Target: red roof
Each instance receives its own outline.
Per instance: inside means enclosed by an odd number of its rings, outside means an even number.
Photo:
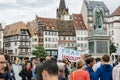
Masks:
[[[85,27],[84,21],[82,15],[83,14],[73,14],[73,23],[75,27],[76,30],[87,30],[86,25]]]
[[[57,30],[57,28],[56,19],[54,18],[48,18],[36,17],[37,20],[39,24],[41,24],[45,25],[45,30]]]
[[[120,16],[120,6],[110,15],[113,16]]]

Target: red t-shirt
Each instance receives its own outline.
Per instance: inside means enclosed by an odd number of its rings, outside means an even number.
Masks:
[[[70,80],[90,80],[90,78],[89,73],[85,70],[77,70],[73,72],[72,72],[70,76]]]

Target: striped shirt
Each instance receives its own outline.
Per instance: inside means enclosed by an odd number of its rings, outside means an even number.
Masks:
[[[120,80],[120,63],[114,67],[112,73],[113,80]]]

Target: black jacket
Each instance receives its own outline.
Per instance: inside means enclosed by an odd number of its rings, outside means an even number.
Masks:
[[[22,79],[22,80],[26,80],[26,76],[28,79],[29,80],[33,79],[32,78],[32,71],[30,69],[29,71],[25,69],[23,69],[19,74],[20,77],[21,75]]]

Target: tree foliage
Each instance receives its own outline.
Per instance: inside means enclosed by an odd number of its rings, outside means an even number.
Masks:
[[[114,42],[113,44],[110,40],[110,54],[115,53],[117,49],[117,48],[114,44]]]
[[[39,46],[35,46],[35,50],[34,50],[30,53],[38,58],[45,57],[47,56],[47,55],[44,48],[43,47],[38,45]]]

